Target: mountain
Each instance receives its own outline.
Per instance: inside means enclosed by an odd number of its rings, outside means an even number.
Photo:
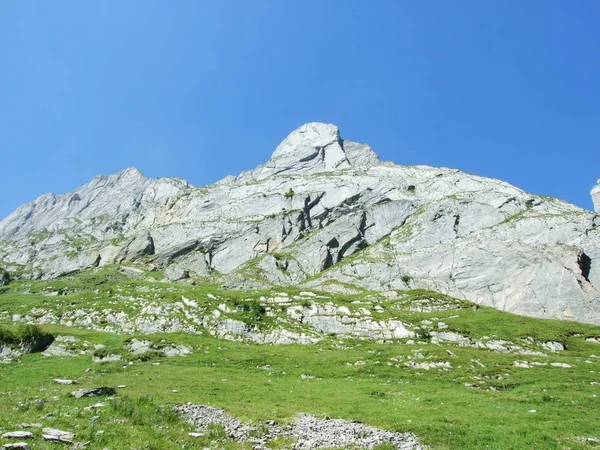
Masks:
[[[89,184],[63,195],[48,194],[22,206],[0,223],[0,265],[14,277],[49,280],[87,268],[133,262],[143,269],[160,271],[169,281],[218,283],[231,290],[290,285],[343,293],[359,293],[364,290],[378,291],[389,298],[400,298],[405,290],[426,289],[523,316],[566,319],[600,325],[600,215],[558,199],[533,195],[504,182],[449,169],[424,166],[401,166],[380,160],[370,146],[342,139],[336,126],[312,122],[296,129],[277,147],[267,163],[237,176],[229,176],[214,184],[199,188],[176,178],[149,179],[133,168],[111,176],[97,176]],[[597,213],[600,209],[600,184],[591,191]]]

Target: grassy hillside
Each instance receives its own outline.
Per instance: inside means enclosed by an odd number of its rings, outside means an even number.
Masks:
[[[52,333],[71,356],[42,356],[36,352],[0,365],[0,433],[17,430],[23,422],[75,432],[77,442],[89,442],[90,449],[241,448],[252,447],[232,440],[217,426],[196,440],[187,436],[193,429],[174,414],[171,406],[189,402],[220,407],[239,419],[256,422],[274,420],[285,425],[299,412],[359,421],[389,430],[414,432],[424,444],[439,449],[591,448],[599,445],[600,345],[593,340],[600,335],[600,327],[516,316],[423,291],[414,291],[392,300],[370,293],[341,296],[320,293],[299,303],[333,303],[350,309],[367,308],[375,321],[399,320],[416,334],[412,338],[378,341],[338,335],[323,335],[319,343],[311,345],[262,345],[217,339],[205,331],[145,334],[124,332],[111,322],[68,326],[60,320],[74,310],[126,310],[134,318],[144,302],[177,303],[182,296],[197,303],[197,315],[210,314],[219,304],[227,306],[225,315],[260,329],[281,326],[308,329],[306,325],[285,322],[285,311],[263,302],[272,292],[232,292],[205,285],[191,286],[159,282],[149,274],[134,280],[111,268],[48,282],[18,281],[2,289],[0,296],[0,319],[5,330],[16,329],[12,319],[48,322],[40,326],[43,331]],[[75,398],[68,394],[76,388],[123,385],[112,398]],[[134,355],[128,350],[132,338],[154,342],[153,351]],[[64,448],[64,444],[43,442],[39,428],[33,428],[32,448]],[[189,355],[165,357],[160,349],[170,346],[190,349]],[[57,385],[54,378],[78,380],[78,386]],[[289,448],[291,441],[280,439],[272,443],[273,448]],[[567,350],[552,352],[548,342],[561,342]],[[420,312],[426,304],[443,305],[434,312]],[[93,362],[108,355],[119,355],[119,361]],[[300,291],[276,291],[293,299]],[[91,407],[101,401],[105,406]]]

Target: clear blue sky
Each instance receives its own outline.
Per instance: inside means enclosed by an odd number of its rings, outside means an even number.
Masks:
[[[559,197],[591,210],[590,191],[600,174],[600,0],[479,1],[326,0],[146,1],[76,1],[0,2],[0,217],[4,217],[21,204],[47,192],[64,193],[88,182],[97,174],[111,174],[133,165],[150,177],[169,176],[183,177],[195,185],[204,185],[267,161],[274,148],[288,133],[305,122],[319,121],[339,124],[344,138],[369,143],[382,158],[399,163],[454,167],[472,173],[499,178],[531,192]]]

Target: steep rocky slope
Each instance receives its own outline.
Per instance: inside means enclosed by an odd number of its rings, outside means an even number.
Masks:
[[[600,323],[600,236],[598,215],[557,199],[532,195],[506,183],[445,168],[403,166],[381,161],[369,146],[342,139],[336,126],[312,122],[293,131],[277,148],[268,162],[260,167],[200,189],[173,178],[149,179],[133,168],[112,176],[97,176],[91,183],[65,195],[47,194],[21,207],[0,223],[0,265],[19,277],[49,279],[88,267],[135,261],[143,268],[161,270],[169,280],[218,282],[230,288],[267,287],[271,285],[304,285],[330,291],[359,292],[361,288],[379,291],[394,299],[402,290],[424,288],[518,314]],[[598,211],[599,189],[591,191]]]

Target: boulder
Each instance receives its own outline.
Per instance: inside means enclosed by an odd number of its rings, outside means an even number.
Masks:
[[[14,431],[12,432],[8,432],[3,434],[2,437],[4,439],[31,439],[34,437],[33,433],[25,431]]]
[[[45,440],[72,444],[74,437],[74,433],[51,428],[42,428],[42,436]]]
[[[151,234],[147,231],[143,231],[125,244],[117,257],[118,261],[134,261],[144,256],[153,255],[155,251],[154,242]]]
[[[86,388],[71,392],[71,395],[76,398],[90,397],[107,396],[114,395],[116,391],[111,387],[100,387],[96,388]]]
[[[30,446],[26,443],[20,442],[18,443],[11,443],[5,444],[3,445],[3,449],[13,449],[30,450]]]

